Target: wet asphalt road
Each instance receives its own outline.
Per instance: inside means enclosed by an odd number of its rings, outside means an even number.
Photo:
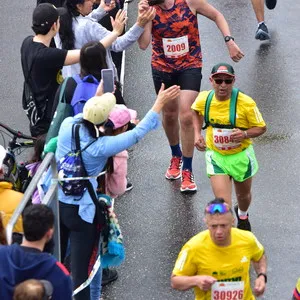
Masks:
[[[299,250],[299,196],[300,192],[299,131],[300,107],[299,103],[300,43],[299,16],[300,2],[289,0],[279,2],[275,10],[265,12],[267,24],[272,36],[271,42],[260,42],[255,40],[256,20],[249,0],[237,1],[233,0],[219,1],[214,0],[210,2],[221,10],[229,22],[233,36],[245,55],[244,59],[237,64],[233,63],[237,75],[236,86],[255,99],[268,126],[267,134],[255,140],[255,148],[260,167],[253,184],[253,202],[250,209],[250,215],[253,231],[265,247],[268,258],[268,278],[267,291],[262,299],[273,300],[281,300],[290,299],[296,280],[300,275]],[[186,299],[193,299],[192,292],[171,291],[169,279],[175,260],[180,249],[185,242],[205,226],[202,220],[204,206],[213,196],[205,171],[204,154],[199,152],[195,153],[193,167],[198,188],[198,193],[191,196],[183,196],[178,190],[180,182],[170,182],[164,179],[164,173],[169,163],[170,153],[163,131],[160,129],[151,133],[130,151],[129,177],[135,188],[131,192],[117,200],[115,206],[122,227],[127,254],[125,263],[119,269],[119,279],[104,289],[105,299],[137,300]],[[19,50],[23,37],[31,33],[30,20],[35,1],[30,0],[19,2],[2,0],[0,24],[1,39],[0,56],[1,78],[0,83],[1,121],[27,132],[27,120],[21,108],[22,79]],[[140,117],[144,116],[154,100],[155,96],[150,70],[150,51],[142,52],[135,44],[126,54],[125,98],[129,106],[137,110]],[[219,61],[231,62],[222,38],[214,23],[202,17],[200,18],[201,40],[204,60],[202,89],[210,89],[208,77],[211,67]],[[136,13],[136,2],[129,4],[129,23],[133,24]]]

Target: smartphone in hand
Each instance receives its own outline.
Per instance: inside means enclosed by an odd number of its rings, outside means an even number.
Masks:
[[[113,70],[111,69],[102,69],[101,72],[101,76],[103,83],[103,92],[105,93],[109,92],[110,93],[114,92],[114,79]]]
[[[111,4],[111,0],[105,0],[105,2],[104,0],[105,4],[109,6]]]

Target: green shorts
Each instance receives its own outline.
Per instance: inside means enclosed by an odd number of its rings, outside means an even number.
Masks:
[[[208,177],[215,175],[228,175],[232,177],[235,181],[242,182],[256,174],[258,170],[258,164],[256,159],[254,150],[252,144],[249,147],[239,153],[227,155],[223,155],[215,151],[208,149],[206,152],[206,161],[207,173]]]

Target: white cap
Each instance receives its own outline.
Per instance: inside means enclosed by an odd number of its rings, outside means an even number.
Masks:
[[[1,145],[0,146],[0,170],[2,167],[3,161],[6,155],[6,151],[4,147]]]
[[[85,104],[83,110],[83,119],[84,119],[90,122],[95,125],[99,125],[106,121],[108,118],[110,112],[114,107],[116,104],[116,100],[115,96],[111,93],[106,93],[101,96],[96,96],[89,99]]]

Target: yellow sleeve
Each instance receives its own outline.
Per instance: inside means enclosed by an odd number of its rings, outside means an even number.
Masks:
[[[253,234],[253,241],[251,247],[252,247],[251,251],[252,255],[251,259],[256,262],[260,260],[264,253],[264,249],[263,245],[259,242],[255,236]]]
[[[209,93],[209,91],[204,91],[199,93],[196,99],[190,108],[198,112],[199,114],[204,115],[205,111],[205,104],[207,97]]]
[[[254,101],[250,101],[252,102],[246,107],[247,113],[247,117],[249,125],[249,128],[256,127],[262,127],[266,126],[266,125],[263,119],[262,115],[259,110],[255,102]]]
[[[177,258],[172,274],[178,276],[192,276],[197,274],[197,267],[193,261],[193,257],[194,257],[192,249],[186,244],[182,249]]]

